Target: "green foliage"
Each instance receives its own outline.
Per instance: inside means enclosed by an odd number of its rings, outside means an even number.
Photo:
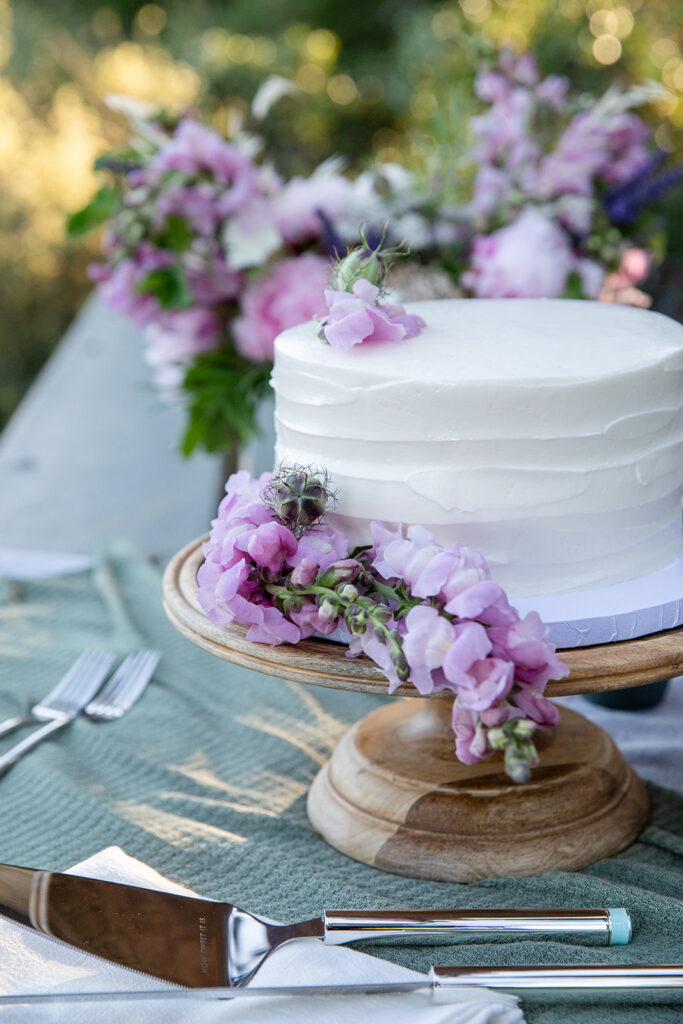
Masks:
[[[71,237],[80,237],[106,221],[117,212],[120,200],[116,191],[107,185],[101,187],[89,203],[79,210],[71,214],[67,220],[67,234]]]
[[[201,354],[187,373],[183,386],[187,397],[189,422],[181,447],[182,453],[187,456],[199,446],[210,452],[226,451],[235,443],[243,443],[256,433],[256,413],[259,400],[268,393],[272,367],[270,363],[253,364],[238,353],[229,341],[222,349]]]
[[[568,276],[565,290],[562,297],[568,299],[586,299],[580,275],[576,270],[572,270]]]
[[[174,265],[151,271],[137,286],[135,290],[138,295],[150,295],[156,297],[163,309],[181,309],[190,307],[193,303],[192,293],[181,269]]]

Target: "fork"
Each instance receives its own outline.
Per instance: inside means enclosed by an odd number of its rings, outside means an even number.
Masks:
[[[101,692],[85,706],[84,713],[90,718],[108,721],[117,719],[124,715],[141,696],[152,677],[161,657],[161,652],[151,649],[142,649],[133,655],[129,655],[122,663]]]
[[[87,680],[91,679],[94,688],[89,696],[85,696],[85,704],[102,684],[114,661],[114,656],[106,652],[94,650],[85,650],[67,671],[49,694],[31,708],[26,715],[9,718],[0,724],[0,738],[21,727],[36,722],[48,722],[62,717],[67,706],[77,697]]]
[[[109,671],[113,657],[109,661],[106,670],[98,675],[96,685],[89,684],[86,691],[78,692],[68,704],[63,698],[61,717],[52,720],[12,748],[0,758],[0,775],[45,739],[74,720],[83,710],[90,717],[111,720],[122,716],[142,694],[151,678],[160,658],[159,652],[151,650],[142,650],[133,655],[129,655],[121,664],[103,691],[101,698],[93,699]]]

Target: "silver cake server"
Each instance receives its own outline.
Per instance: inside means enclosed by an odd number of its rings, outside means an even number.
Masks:
[[[0,913],[36,930],[115,963],[186,987],[244,986],[274,949],[296,938],[314,937],[334,945],[365,939],[430,938],[447,943],[476,936],[548,936],[615,944],[630,941],[630,917],[624,909],[325,911],[322,916],[291,925],[277,924],[229,904],[59,873],[0,864]]]
[[[683,999],[683,965],[553,965],[498,967],[432,967],[428,976],[415,981],[311,986],[239,987],[190,988],[124,991],[21,994],[0,996],[0,1005],[89,1003],[142,1001],[231,1000],[235,998],[328,997],[398,994],[423,991],[431,995],[431,1002],[438,1004],[477,998],[477,990],[488,989],[500,994],[500,1001],[514,1004],[514,996],[523,997],[525,1002],[537,998],[546,1003],[560,1001],[567,996],[571,1001],[647,1003],[678,1002]]]

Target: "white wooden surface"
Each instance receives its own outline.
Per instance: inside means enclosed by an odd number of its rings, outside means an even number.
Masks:
[[[191,538],[205,531],[215,511],[219,484],[219,459],[200,454],[184,460],[178,453],[183,417],[180,409],[162,404],[152,388],[139,332],[91,297],[55,351],[0,438],[0,547],[88,553],[115,538],[127,537],[163,562]]]

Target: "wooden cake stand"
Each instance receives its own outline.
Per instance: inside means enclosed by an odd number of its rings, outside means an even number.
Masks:
[[[500,753],[472,767],[456,761],[451,723],[452,694],[440,693],[421,697],[411,685],[403,685],[393,696],[417,699],[391,701],[365,717],[346,733],[308,791],[308,813],[311,823],[327,842],[351,857],[390,872],[431,879],[464,882],[492,876],[533,874],[548,870],[574,870],[620,851],[633,841],[647,820],[648,802],[644,786],[605,731],[576,712],[563,708],[555,733],[537,732],[540,763],[527,784],[515,784],[505,775]],[[201,538],[181,550],[168,565],[163,582],[164,608],[175,627],[199,647],[225,660],[273,676],[314,685],[386,695],[387,680],[367,657],[346,658],[344,646],[320,639],[273,647],[248,642],[242,626],[216,627],[196,603],[196,573],[202,561]],[[625,688],[669,678],[683,672],[683,626],[642,638],[558,652],[570,669],[569,677],[548,685],[547,694],[554,697]]]

